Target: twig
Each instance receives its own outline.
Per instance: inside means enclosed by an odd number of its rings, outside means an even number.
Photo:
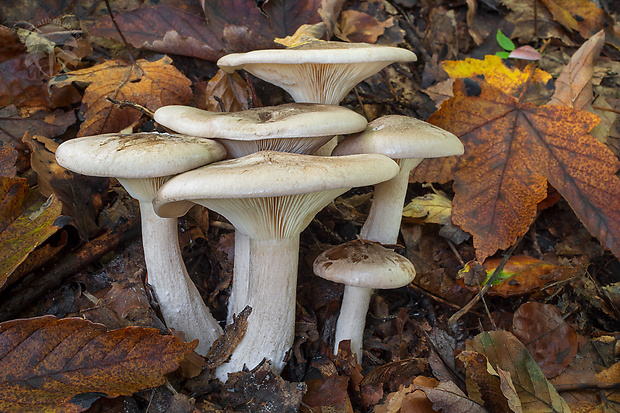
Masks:
[[[110,102],[116,106],[120,109],[122,109],[126,107],[130,107],[134,109],[139,111],[152,119],[154,114],[151,110],[143,106],[133,102],[129,101],[120,101],[110,97],[106,97],[106,100]]]
[[[484,287],[478,291],[480,292],[474,296],[471,301],[453,315],[452,315],[448,321],[448,323],[452,328],[459,319],[473,308],[483,296],[483,295],[487,293],[491,286],[495,281],[503,269],[505,264],[512,254],[523,238],[523,234],[517,240],[506,252],[504,256],[499,264],[496,268],[491,276],[487,281]]]
[[[104,0],[107,9],[111,19],[125,46],[128,53],[129,57],[133,64],[135,64],[135,61],[130,51],[131,49],[129,44],[117,23],[114,16],[109,0]]]

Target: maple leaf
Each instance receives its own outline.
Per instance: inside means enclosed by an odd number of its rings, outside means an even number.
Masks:
[[[94,400],[101,396],[114,397],[122,395],[130,395],[135,391],[164,384],[164,375],[178,369],[179,363],[197,346],[197,341],[185,343],[172,336],[161,336],[158,330],[150,328],[132,327],[109,331],[102,324],[95,324],[79,318],[58,319],[52,315],[11,321],[0,324],[0,346],[3,350],[0,356],[0,410],[6,412],[10,411],[29,412],[53,411],[78,412],[86,410]]]
[[[587,133],[598,123],[598,117],[588,112],[555,105],[536,106],[530,103],[524,103],[481,81],[467,79],[455,81],[454,95],[428,121],[455,133],[465,142],[466,154],[461,167],[455,175],[455,193],[453,215],[453,222],[473,234],[478,258],[482,260],[499,249],[505,249],[526,232],[536,213],[536,204],[546,197],[547,180],[560,192],[589,231],[616,255],[620,257],[620,179],[615,175],[620,163],[608,148]]]
[[[192,98],[191,81],[172,65],[172,61],[169,57],[165,56],[156,61],[139,60],[132,64],[128,64],[119,60],[113,60],[85,69],[75,71],[55,77],[49,83],[49,88],[61,88],[71,85],[75,82],[86,83],[87,85],[83,98],[83,102],[87,107],[84,113],[85,121],[81,124],[78,136],[85,136],[106,133],[118,132],[138,121],[142,114],[134,109],[129,107],[119,109],[105,98],[110,97],[121,101],[126,100],[143,106],[153,111],[164,105],[183,104],[188,104]]]

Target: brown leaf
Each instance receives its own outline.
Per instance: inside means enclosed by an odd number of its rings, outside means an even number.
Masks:
[[[452,382],[441,382],[436,387],[414,386],[414,390],[422,390],[433,404],[433,409],[448,413],[486,413],[486,410],[479,404],[469,398],[459,389],[457,385]]]
[[[54,155],[58,144],[47,138],[40,136],[32,136],[28,132],[24,137],[24,141],[31,150],[31,167],[37,174],[37,179],[39,190],[45,197],[54,194],[62,203],[64,214],[74,218],[76,227],[82,239],[87,240],[99,229],[96,221],[109,185],[109,178],[91,177],[76,174],[63,168],[57,163]]]
[[[112,397],[131,394],[139,390],[164,384],[164,375],[177,369],[180,361],[196,347],[197,342],[185,343],[171,336],[163,336],[155,329],[132,327],[109,331],[102,325],[96,324],[77,318],[58,319],[52,315],[11,321],[0,324],[0,346],[3,350],[0,356],[0,410],[25,412],[62,411],[78,412],[86,410],[95,399],[101,396]]]
[[[475,398],[479,403],[483,403],[484,407],[491,412],[509,412],[510,411],[506,398],[503,394],[500,384],[500,380],[498,376],[490,373],[487,369],[487,358],[483,355],[479,353],[470,351],[463,351],[456,357],[465,364],[468,381],[467,386],[468,394],[473,399],[475,394],[480,397]]]
[[[205,110],[217,112],[234,112],[249,109],[249,103],[251,100],[247,83],[241,77],[237,72],[229,74],[220,69],[212,79],[207,83],[204,93],[204,101],[197,103],[197,107]]]
[[[614,22],[605,12],[594,3],[587,0],[542,0],[541,2],[547,7],[552,14],[555,20],[567,29],[577,31],[586,39],[587,39],[602,29],[607,26],[613,26]]]
[[[350,378],[345,376],[335,374],[323,379],[316,379],[307,381],[308,391],[303,398],[303,402],[318,412],[328,411],[336,413],[353,413],[353,409],[347,391]]]
[[[214,369],[228,360],[245,334],[248,323],[247,319],[251,312],[251,307],[247,306],[239,313],[238,317],[233,315],[233,322],[225,327],[224,332],[220,337],[216,339],[208,353],[205,357],[206,358],[205,369]]]
[[[600,31],[581,46],[573,55],[571,59],[555,82],[556,89],[548,105],[562,105],[576,109],[591,110],[591,105],[593,97],[592,78],[595,62],[598,58],[604,45],[605,35],[603,31]]]
[[[576,331],[563,318],[559,309],[553,305],[541,304],[534,301],[521,305],[514,315],[513,326],[513,333],[525,346],[541,368],[547,378],[555,377],[563,371],[574,359],[579,347],[579,341]]]
[[[525,103],[482,81],[470,79],[456,79],[454,86],[454,97],[448,100],[429,118],[429,122],[452,132],[461,138],[465,146],[465,154],[456,164],[453,222],[474,235],[474,245],[477,250],[477,257],[481,260],[501,249],[509,247],[518,237],[527,231],[536,213],[536,205],[546,197],[547,180],[560,192],[589,231],[600,240],[604,246],[620,257],[620,179],[615,175],[620,163],[606,147],[586,133],[598,122],[598,118],[590,113],[559,106],[536,106],[530,103]]]
[[[496,371],[500,368],[510,374],[522,405],[528,411],[570,412],[569,406],[548,381],[541,370],[526,349],[517,338],[507,331],[492,331],[479,334],[473,339],[467,341],[467,350],[478,352],[486,356],[490,364]]]
[[[215,61],[225,54],[225,46],[221,38],[221,32],[210,24],[206,24],[197,5],[195,10],[187,10],[162,4],[145,7],[115,14],[115,19],[128,42],[137,48],[143,48],[163,53],[170,53],[195,57],[211,61]],[[121,40],[117,30],[110,18],[106,18],[87,23],[89,32],[91,35]]]
[[[432,413],[437,411],[433,408],[433,404],[419,388],[420,386],[428,388],[435,388],[439,383],[436,379],[419,376],[414,379],[413,384],[407,387],[402,387],[398,390],[389,394],[384,402],[375,406],[372,412],[379,413]]]
[[[268,17],[270,23],[277,37],[283,37],[294,34],[301,25],[305,24],[314,24],[320,22],[321,18],[317,12],[323,0],[269,0],[262,5],[262,10]]]
[[[27,116],[20,116],[17,109],[14,105],[9,105],[0,109],[0,140],[8,143],[15,147],[21,142],[26,131],[37,131],[37,133],[51,137],[57,136],[63,133],[71,124],[75,123],[75,116],[72,111],[66,112],[61,110],[57,110],[51,113],[43,110],[38,110]]]
[[[577,274],[579,270],[566,266],[553,264],[527,256],[512,256],[507,261],[502,270],[496,277],[495,281],[488,291],[488,294],[506,297],[523,294],[543,287],[551,283],[567,279]],[[484,286],[490,278],[502,259],[487,259],[483,265],[483,278],[478,283],[474,280],[468,280],[474,270],[476,263],[467,263],[463,269],[459,271],[457,278],[461,284],[470,290],[475,292],[479,290],[478,286]]]
[[[65,220],[60,219],[62,206],[55,196],[51,196],[47,199],[36,200],[25,186],[27,181],[22,178],[10,178],[0,177],[0,187],[4,193],[0,193],[2,203],[0,209],[1,217],[9,220],[2,223],[6,226],[0,234],[0,290],[16,280],[11,275],[35,248],[46,240],[65,224]]]
[[[13,147],[0,141],[0,176],[9,177],[14,177],[17,172],[18,153]]]
[[[391,27],[394,23],[393,17],[383,22],[378,21],[376,18],[366,13],[355,10],[344,10],[341,14],[339,38],[345,41],[353,42],[376,43],[378,37],[382,35],[387,27]]]
[[[129,101],[145,107],[153,111],[162,106],[176,104],[188,104],[191,99],[191,81],[172,65],[172,61],[169,57],[165,56],[156,61],[139,60],[134,64],[127,64],[119,60],[113,60],[85,69],[74,71],[64,75],[57,76],[49,82],[49,88],[61,88],[78,82],[87,84],[82,103],[87,106],[84,114],[85,120],[81,125],[78,136],[86,136],[107,133],[118,132],[138,121],[143,114],[130,107],[119,109],[105,98],[109,97],[121,101]]]

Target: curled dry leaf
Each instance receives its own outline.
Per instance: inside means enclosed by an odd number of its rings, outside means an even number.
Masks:
[[[72,124],[76,121],[73,111],[65,112],[61,110],[57,110],[50,113],[44,110],[38,110],[27,114],[27,116],[21,116],[14,105],[9,105],[4,107],[0,108],[0,141],[6,142],[15,147],[22,141],[22,138],[26,132],[34,130],[40,134],[53,137],[61,134]]]
[[[197,341],[185,343],[172,336],[162,336],[157,329],[131,327],[109,331],[102,325],[75,318],[58,319],[52,315],[11,321],[0,324],[0,411],[30,412],[53,411],[79,412],[87,409],[93,401],[102,396],[109,397],[129,395],[139,390],[164,384],[164,375],[177,369],[180,361],[196,347]]]
[[[557,376],[573,361],[578,350],[579,344],[578,336],[574,328],[565,322],[560,311],[556,306],[534,302],[522,304],[514,314],[513,325],[513,333],[526,347],[541,368],[547,379]]]
[[[570,409],[568,405],[546,378],[540,368],[524,346],[514,335],[505,331],[492,331],[479,334],[474,339],[466,341],[466,349],[480,353],[486,356],[489,363],[496,370],[501,369],[509,373],[522,405],[525,411],[543,411],[563,413],[569,413]]]
[[[512,256],[507,261],[490,288],[487,294],[505,297],[524,294],[543,287],[551,283],[567,279],[578,274],[578,270],[567,266],[553,264],[527,256]],[[476,262],[466,264],[464,268],[459,271],[457,278],[460,284],[472,291],[478,292],[478,283],[470,277],[475,274]],[[480,280],[480,286],[484,286],[502,260],[493,258],[486,260],[482,266],[486,277]]]
[[[155,61],[139,60],[132,64],[128,64],[119,60],[111,60],[89,68],[75,71],[54,77],[49,83],[50,89],[67,87],[77,82],[87,85],[82,102],[86,107],[84,114],[85,120],[81,125],[78,136],[86,136],[107,133],[118,132],[133,124],[139,120],[142,114],[133,108],[127,107],[119,109],[105,98],[109,97],[121,101],[129,101],[145,107],[153,111],[162,106],[177,104],[189,104],[192,94],[191,81],[172,65],[172,61],[169,57],[165,56]]]

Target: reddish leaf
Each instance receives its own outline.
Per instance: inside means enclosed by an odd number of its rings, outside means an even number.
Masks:
[[[565,322],[559,309],[554,306],[532,302],[521,305],[514,315],[513,326],[513,333],[526,347],[541,368],[547,379],[557,376],[573,361],[578,349],[578,336],[574,329]]]
[[[266,14],[273,29],[277,37],[283,37],[294,34],[298,28],[304,24],[314,24],[322,21],[317,11],[324,1],[322,0],[269,0],[263,4],[262,9]]]
[[[57,110],[51,113],[42,110],[36,111],[28,116],[20,116],[17,109],[14,105],[9,105],[0,109],[0,140],[9,143],[15,147],[21,142],[26,131],[36,131],[36,133],[53,137],[62,134],[69,126],[75,122],[75,116],[73,112],[64,112],[61,110]]]
[[[50,88],[62,88],[76,82],[88,84],[84,93],[83,102],[87,107],[84,114],[85,120],[80,127],[79,136],[84,136],[105,133],[118,132],[138,121],[143,114],[132,108],[128,107],[119,109],[105,98],[110,97],[121,101],[125,100],[139,104],[153,111],[162,106],[176,104],[187,104],[191,99],[191,82],[171,64],[172,60],[166,56],[159,60],[152,62],[141,59],[134,64],[127,64],[118,60],[111,60],[95,66],[55,77],[49,83]]]
[[[184,343],[172,336],[162,336],[157,329],[131,327],[109,331],[102,325],[75,318],[58,319],[52,316],[45,316],[35,318],[11,321],[0,324],[0,410],[26,412],[56,411],[77,412],[86,410],[93,401],[100,396],[113,397],[131,394],[135,391],[164,384],[164,375],[177,369],[180,363],[196,346],[198,342]]]
[[[456,163],[452,159],[449,167],[459,168],[455,175],[455,193],[453,213],[453,222],[473,234],[478,259],[482,260],[499,249],[507,248],[528,229],[536,213],[536,205],[546,197],[547,180],[563,195],[588,230],[600,240],[605,247],[620,257],[620,179],[615,175],[620,163],[606,147],[586,133],[598,122],[598,117],[589,113],[559,106],[536,106],[530,103],[524,103],[483,81],[470,79],[457,79],[454,85],[454,97],[448,100],[429,118],[429,122],[455,133],[465,144],[465,155]]]

